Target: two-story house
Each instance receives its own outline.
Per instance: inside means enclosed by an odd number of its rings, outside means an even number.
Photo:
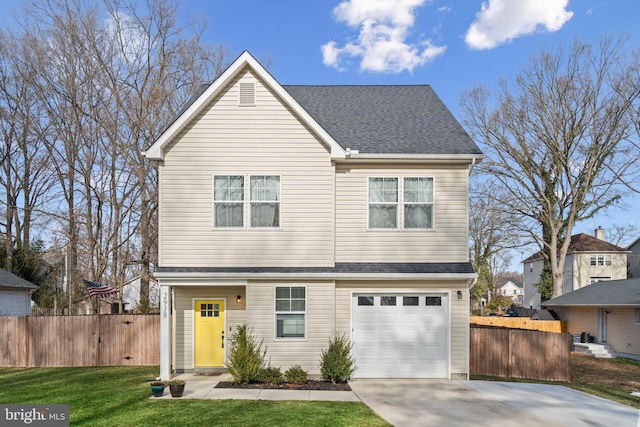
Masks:
[[[564,270],[563,294],[582,288],[598,281],[627,279],[627,257],[628,251],[610,243],[605,240],[605,230],[601,227],[596,229],[593,236],[582,233],[571,236],[571,240],[565,261]],[[543,253],[539,251],[523,261],[524,267],[524,306],[532,308],[540,308],[541,297],[535,284],[539,282],[544,262]]]
[[[498,282],[497,290],[500,295],[511,298],[514,304],[521,306],[524,292],[522,282],[514,278],[501,278]]]
[[[269,364],[285,369],[295,364],[316,375],[321,353],[332,337],[345,335],[350,340],[357,367],[354,377],[403,377],[468,378],[469,289],[476,277],[468,256],[468,179],[472,165],[483,157],[478,148],[429,86],[282,86],[246,51],[212,83],[205,87],[146,152],[146,157],[159,163],[159,266],[154,273],[161,287],[161,378],[168,379],[172,368],[178,372],[224,367],[235,326],[246,323],[266,349]]]

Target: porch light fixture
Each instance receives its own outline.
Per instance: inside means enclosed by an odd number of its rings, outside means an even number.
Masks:
[[[241,295],[237,295],[236,299],[236,303],[240,304],[242,302],[242,298]]]
[[[457,292],[457,299],[460,300],[462,299],[462,293],[459,289]]]

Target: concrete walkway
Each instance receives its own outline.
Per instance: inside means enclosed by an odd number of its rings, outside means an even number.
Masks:
[[[640,427],[640,410],[561,386],[526,383],[478,381],[460,381],[409,379],[358,379],[350,381],[351,391],[273,390],[214,388],[219,381],[231,381],[231,375],[209,376],[183,374],[178,377],[187,381],[182,399],[294,400],[303,400],[363,402],[384,419],[396,427],[413,426],[427,427],[432,426],[461,426],[488,427],[516,425],[520,427],[556,427],[560,426],[577,427]],[[172,399],[168,387],[161,398],[150,397],[151,400]]]

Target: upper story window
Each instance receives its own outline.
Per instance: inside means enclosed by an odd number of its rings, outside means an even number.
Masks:
[[[249,185],[248,194],[245,184],[246,180],[244,175],[215,175],[214,180],[214,198],[214,228],[245,228],[245,214],[248,209],[250,216],[250,228],[280,228],[280,212],[281,208],[280,199],[280,176],[264,175],[248,176]],[[248,199],[250,207],[245,208]]]
[[[612,258],[611,254],[605,254],[607,255],[599,254],[593,254],[595,255],[590,255],[590,265],[593,266],[611,266],[612,264]]]
[[[427,177],[405,177],[401,181],[395,177],[370,177],[368,183],[368,229],[399,229],[401,224],[403,229],[433,229],[433,219],[434,189],[433,178]],[[404,220],[399,221],[400,215]]]
[[[251,176],[250,181],[251,227],[280,227],[280,176],[269,176],[263,175],[261,176]]]
[[[242,228],[244,224],[243,218],[244,202],[244,176],[238,176],[224,175],[224,176],[214,176],[214,227],[219,228]]]

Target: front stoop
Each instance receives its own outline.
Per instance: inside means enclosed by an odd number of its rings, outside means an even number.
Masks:
[[[581,353],[598,358],[615,358],[615,355],[610,345],[606,344],[586,343],[574,343],[575,351]]]

